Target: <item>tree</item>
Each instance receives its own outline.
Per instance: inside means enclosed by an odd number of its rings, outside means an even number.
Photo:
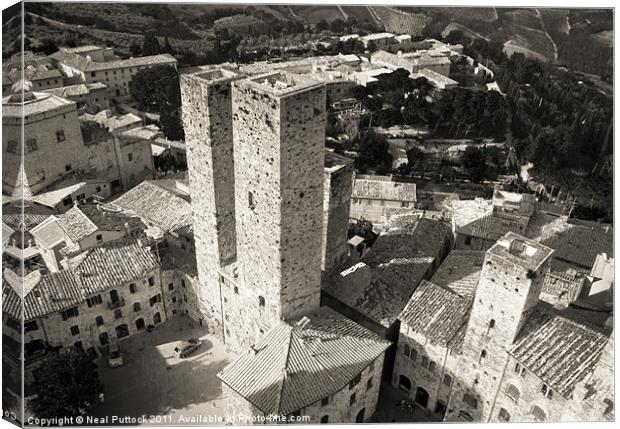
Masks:
[[[323,19],[317,23],[316,26],[317,31],[324,31],[329,29],[329,23],[324,19]]]
[[[480,149],[474,146],[468,146],[461,157],[461,161],[463,168],[469,172],[472,182],[479,183],[485,179],[487,174],[486,155],[483,149]]]
[[[129,48],[130,53],[135,57],[139,57],[141,55],[142,51],[142,49],[139,44],[135,41],[133,41]]]
[[[181,101],[179,77],[177,70],[171,66],[156,66],[137,72],[131,82],[129,87],[131,96],[136,100],[140,108],[144,110],[160,113],[160,123],[163,132],[167,138],[174,140],[183,140],[183,129],[180,117]]]
[[[34,372],[36,383],[32,383],[35,389],[35,396],[28,401],[28,406],[36,417],[41,418],[73,417],[85,414],[88,409],[98,401],[98,395],[103,392],[103,386],[100,382],[96,367],[91,357],[80,351],[71,351],[64,354],[57,355],[40,368]]]
[[[144,41],[142,47],[142,55],[147,56],[152,55],[156,55],[161,53],[161,48],[158,40],[154,32],[149,32],[144,35]]]
[[[344,32],[346,24],[344,20],[343,20],[339,18],[337,19],[336,19],[330,23],[330,30],[335,33],[340,33]]]
[[[371,169],[375,170],[379,173],[385,173],[392,170],[392,166],[393,158],[389,151],[389,145],[386,139],[382,135],[378,135],[370,130],[359,137],[359,154],[355,161],[355,165],[360,171],[365,172]]]
[[[411,168],[412,169],[421,164],[424,160],[424,152],[415,145],[408,142],[407,145],[406,156],[407,154],[408,163]]]

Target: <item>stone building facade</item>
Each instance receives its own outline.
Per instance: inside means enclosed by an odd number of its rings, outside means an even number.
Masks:
[[[24,94],[14,94],[3,99],[2,132],[3,148],[3,179],[2,188],[4,193],[11,194],[15,189],[18,179],[23,150],[23,165],[25,176],[24,180],[32,192],[36,193],[62,179],[65,175],[78,171],[85,170],[88,166],[77,116],[76,104],[51,94],[28,91],[27,87]],[[25,140],[22,142],[22,126]]]

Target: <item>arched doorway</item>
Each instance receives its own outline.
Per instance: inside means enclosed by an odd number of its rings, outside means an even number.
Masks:
[[[408,377],[401,375],[399,378],[399,389],[404,392],[409,393],[411,390],[412,384]]]
[[[358,413],[356,417],[356,423],[362,423],[364,422],[365,412],[365,407],[358,412]]]
[[[416,390],[415,401],[416,403],[425,408],[427,408],[429,396],[428,392],[424,389],[420,387],[419,386]]]
[[[436,402],[434,413],[439,415],[442,416],[444,416],[447,408],[446,403],[440,400]]]
[[[117,338],[121,338],[125,337],[129,335],[129,330],[127,324],[121,324],[115,328]]]
[[[145,328],[145,322],[143,318],[138,318],[135,322],[136,328],[137,330],[141,330]]]
[[[109,340],[108,333],[106,332],[102,332],[104,333],[99,334],[99,341],[102,346],[104,346],[108,344]]]

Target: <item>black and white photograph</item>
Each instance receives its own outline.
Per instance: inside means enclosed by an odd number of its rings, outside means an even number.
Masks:
[[[423,5],[410,2],[313,2],[131,1],[2,2],[2,427],[225,426],[300,424],[476,424],[614,422],[614,29],[613,2],[461,2]]]

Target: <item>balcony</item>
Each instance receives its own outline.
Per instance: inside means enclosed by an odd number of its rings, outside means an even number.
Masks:
[[[108,308],[111,310],[119,308],[124,306],[125,305],[125,301],[124,298],[119,298],[118,300],[114,301],[108,301]]]

